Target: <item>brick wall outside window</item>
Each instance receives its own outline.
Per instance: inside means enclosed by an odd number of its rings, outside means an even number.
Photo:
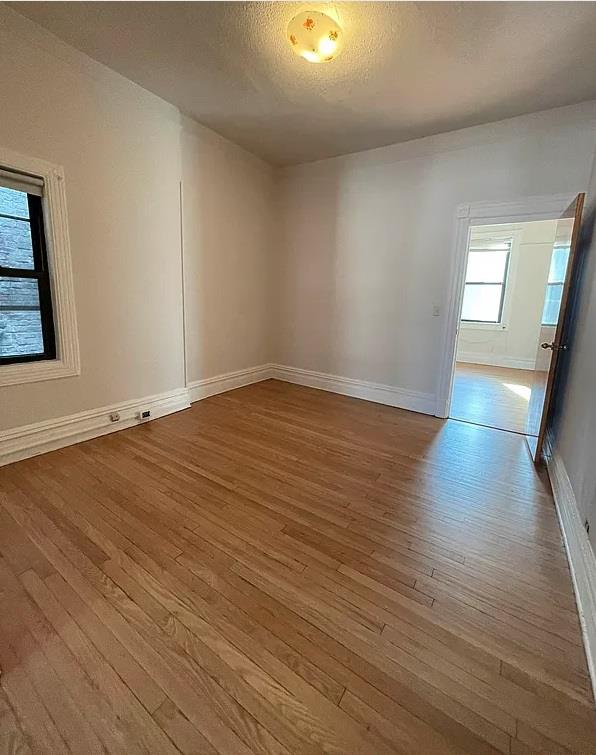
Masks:
[[[43,353],[43,343],[37,281],[30,279],[8,278],[0,278],[0,355],[18,355]],[[33,267],[32,245],[28,223],[0,217],[0,265],[7,267],[17,267],[29,269]],[[19,217],[28,217],[27,199],[25,193],[0,188],[0,212]]]

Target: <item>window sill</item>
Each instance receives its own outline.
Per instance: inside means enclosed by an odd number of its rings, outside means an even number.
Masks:
[[[42,360],[35,362],[24,362],[4,365],[0,365],[0,387],[33,382],[39,382],[52,379],[56,379],[76,376],[80,374],[80,369],[78,364],[74,363],[69,363],[64,360]]]

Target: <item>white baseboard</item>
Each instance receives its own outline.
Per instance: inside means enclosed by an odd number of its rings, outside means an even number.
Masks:
[[[190,407],[188,390],[184,388],[132,401],[124,402],[67,416],[19,427],[0,433],[0,466],[7,464],[109,433],[133,426],[142,422],[137,416],[141,410],[150,410],[153,419]],[[109,416],[116,412],[121,416],[118,421],[112,422]]]
[[[272,377],[271,369],[272,365],[266,364],[246,369],[235,371],[205,379],[189,382],[188,387],[191,402],[195,402],[208,397],[268,379]]]
[[[237,371],[189,383],[190,398],[192,402],[234,389],[272,378],[287,382],[350,396],[409,410],[430,414],[434,413],[435,399],[434,395],[324,373],[276,364],[265,364],[256,367]]]
[[[435,395],[366,381],[354,379],[308,370],[275,364],[271,366],[271,377],[279,380],[349,396],[408,410],[434,415],[436,399]]]
[[[288,382],[337,393],[422,413],[434,414],[435,395],[323,373],[280,365],[267,364],[191,382],[187,387],[161,394],[19,427],[0,433],[0,466],[139,424],[138,413],[145,409],[151,410],[151,420],[189,407],[190,403],[221,393],[272,378]],[[114,423],[109,420],[112,413],[120,413],[120,419]]]
[[[569,561],[588,665],[594,693],[596,697],[596,557],[580,517],[576,499],[563,461],[556,451],[547,460],[547,468],[553,492],[557,512]]]
[[[456,361],[460,362],[508,368],[533,370],[535,367],[535,359],[520,359],[504,355],[480,353],[463,352],[457,354]]]

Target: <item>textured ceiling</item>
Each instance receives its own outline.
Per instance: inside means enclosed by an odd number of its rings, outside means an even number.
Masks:
[[[596,98],[596,2],[465,2],[384,3],[350,2],[336,4],[279,2],[21,2],[8,4],[70,44],[179,107],[185,113],[274,164],[292,164],[365,149],[553,107]],[[335,14],[344,29],[346,41],[344,52],[330,64],[313,65],[294,55],[285,39],[286,24],[298,11],[311,8]]]

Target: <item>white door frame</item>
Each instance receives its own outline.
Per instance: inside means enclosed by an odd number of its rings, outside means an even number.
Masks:
[[[473,226],[484,225],[493,225],[553,219],[558,219],[577,194],[559,194],[547,196],[533,196],[506,202],[482,202],[459,205],[456,212],[450,268],[449,284],[445,309],[446,314],[443,331],[442,350],[436,393],[437,398],[435,416],[445,418],[449,416],[452,394],[458,332],[463,299],[464,281],[470,230]]]

